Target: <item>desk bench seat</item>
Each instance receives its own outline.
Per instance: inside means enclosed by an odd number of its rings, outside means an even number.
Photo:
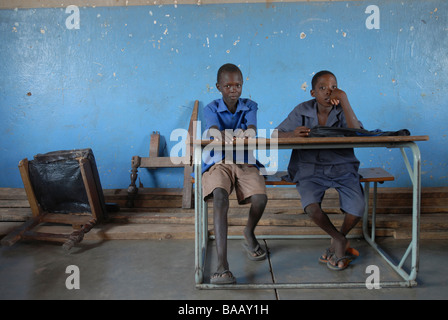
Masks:
[[[360,168],[358,171],[361,177],[359,182],[366,182],[383,183],[386,181],[394,181],[394,176],[382,168],[378,167],[371,168]],[[287,175],[287,171],[279,171],[274,174],[266,176],[265,185],[295,185],[295,183],[287,181],[281,178]],[[194,185],[194,178],[192,178],[192,182]]]
[[[382,183],[385,181],[393,181],[395,177],[382,168],[378,167],[374,167],[372,168],[360,168],[358,171],[361,177],[360,182],[377,182]],[[295,183],[287,181],[282,179],[283,176],[287,175],[287,171],[280,171],[275,174],[267,176],[266,185],[295,185]]]

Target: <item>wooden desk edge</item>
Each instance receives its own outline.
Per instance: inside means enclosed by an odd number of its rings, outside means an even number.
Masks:
[[[419,136],[373,136],[351,137],[323,137],[301,138],[289,138],[269,139],[265,138],[249,139],[242,141],[234,141],[233,145],[262,144],[267,145],[271,144],[272,139],[277,145],[294,144],[320,144],[357,143],[386,143],[405,142],[428,141],[430,136],[424,135]],[[223,142],[219,142],[208,140],[194,140],[192,144],[205,146],[210,144],[215,145],[230,145]]]

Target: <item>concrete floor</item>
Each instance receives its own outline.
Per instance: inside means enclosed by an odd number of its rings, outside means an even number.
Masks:
[[[67,253],[57,244],[38,242],[20,242],[11,247],[0,247],[0,299],[89,299],[212,300],[246,300],[351,299],[398,299],[425,300],[448,299],[448,277],[446,272],[448,263],[448,240],[422,240],[420,246],[420,267],[417,280],[419,285],[413,288],[349,289],[300,289],[222,290],[196,289],[194,281],[194,240],[112,240],[108,241],[84,241]],[[230,268],[239,283],[271,283],[294,282],[326,281],[330,282],[351,281],[365,282],[367,265],[374,264],[379,267],[382,280],[400,280],[393,270],[362,240],[351,239],[352,246],[360,251],[361,255],[347,270],[340,272],[332,271],[316,260],[328,244],[328,240],[264,240],[263,244],[269,248],[269,259],[261,262],[248,261],[242,249],[240,240],[229,240],[229,256]],[[401,256],[409,242],[385,238],[378,241],[393,256]],[[70,264],[79,267],[80,289],[67,290],[66,281],[72,275],[65,270]],[[216,262],[214,242],[210,241],[206,272],[207,282]]]

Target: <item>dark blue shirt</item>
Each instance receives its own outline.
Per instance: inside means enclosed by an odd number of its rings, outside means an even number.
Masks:
[[[289,180],[296,182],[302,177],[313,175],[314,171],[315,165],[319,165],[330,166],[339,165],[338,170],[341,170],[341,165],[345,164],[347,170],[358,170],[359,165],[359,161],[355,156],[353,148],[346,148],[342,149],[293,149],[288,167]],[[283,132],[289,132],[300,126],[304,126],[312,128],[318,125],[317,106],[317,101],[313,99],[297,105],[288,116],[276,129]],[[332,127],[342,127],[347,128],[347,124],[342,107],[339,105],[333,107],[330,112],[325,126]],[[362,128],[362,123],[359,124]]]

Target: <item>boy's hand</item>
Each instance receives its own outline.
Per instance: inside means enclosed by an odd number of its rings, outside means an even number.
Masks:
[[[234,135],[234,133],[232,129],[226,129],[222,131],[221,130],[222,136],[222,140],[226,143],[233,143]]]
[[[293,133],[294,133],[294,136],[299,137],[308,137],[310,130],[308,127],[304,126],[300,126],[295,129]]]
[[[255,138],[256,136],[256,130],[252,128],[249,128],[243,132],[243,138]]]
[[[244,138],[244,130],[239,128],[235,130],[234,133],[234,137],[237,138]]]
[[[221,131],[219,131],[219,129],[215,127],[211,127],[208,132],[208,136],[216,141],[223,141],[226,143],[231,143],[233,140],[233,130],[229,129]]]
[[[243,139],[248,138],[255,138],[256,136],[256,129],[252,128],[249,128],[245,130],[239,129],[235,130],[234,134],[235,138],[239,138]]]
[[[333,89],[331,94],[330,95],[330,101],[332,105],[337,105],[343,100],[344,102],[347,98],[347,97],[346,93],[338,88],[334,88],[336,89]]]

